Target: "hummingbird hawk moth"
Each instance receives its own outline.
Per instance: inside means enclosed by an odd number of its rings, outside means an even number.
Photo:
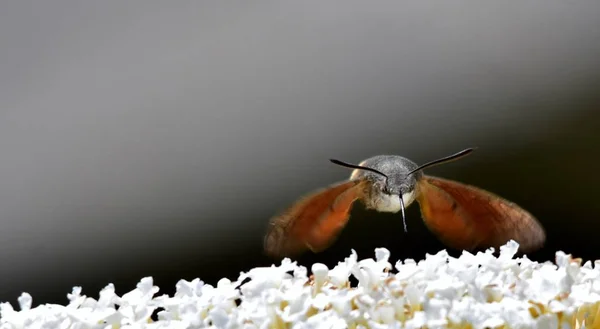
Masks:
[[[394,155],[380,155],[369,158],[356,165],[333,159],[329,160],[335,164],[353,169],[349,179],[315,191],[298,200],[285,211],[271,219],[264,240],[265,253],[273,257],[287,257],[297,255],[308,250],[319,253],[329,247],[336,239],[348,221],[353,204],[360,200],[366,208],[382,212],[401,213],[406,231],[405,209],[415,201],[419,204],[422,217],[426,226],[443,243],[452,248],[468,250],[493,247],[497,248],[512,239],[520,243],[520,252],[529,252],[540,248],[545,243],[545,231],[535,217],[514,203],[482,189],[459,182],[423,174],[423,169],[462,158],[472,152],[474,148],[468,148],[455,154],[429,162],[420,166],[405,157]]]

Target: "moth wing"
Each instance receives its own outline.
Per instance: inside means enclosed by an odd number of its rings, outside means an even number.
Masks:
[[[364,196],[364,187],[367,181],[361,180],[347,180],[310,193],[297,201],[285,211],[271,219],[264,241],[264,247],[267,254],[274,257],[286,257],[296,255],[309,249],[315,252],[320,252],[332,244],[348,221],[353,203]]]
[[[427,227],[444,243],[453,248],[469,250],[480,248],[499,247],[511,239],[517,241],[520,246],[520,251],[527,252],[539,249],[544,244],[546,236],[543,228],[540,224],[530,213],[513,203],[489,192],[469,185],[450,180],[425,175],[418,185],[420,191],[418,200],[420,206],[423,219]]]

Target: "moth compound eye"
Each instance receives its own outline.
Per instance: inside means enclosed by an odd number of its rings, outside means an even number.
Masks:
[[[390,189],[387,185],[385,185],[382,190],[385,194],[391,195],[392,193]]]

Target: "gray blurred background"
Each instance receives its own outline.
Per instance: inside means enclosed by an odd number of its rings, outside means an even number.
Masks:
[[[119,294],[130,290],[142,276],[152,275],[167,294],[179,278],[200,278],[212,284],[225,275],[232,278],[254,266],[268,266],[273,262],[262,255],[262,237],[269,218],[306,192],[348,177],[350,171],[327,162],[333,157],[354,163],[376,154],[401,154],[421,163],[473,146],[480,147],[473,155],[458,162],[431,169],[427,173],[478,185],[518,203],[538,217],[548,232],[547,247],[530,257],[540,260],[552,259],[557,248],[590,259],[600,258],[597,160],[600,143],[600,2],[531,1],[527,2],[323,2],[95,1],[22,1],[0,2],[0,300],[14,302],[22,290],[33,294],[34,303],[64,302],[73,285],[83,285],[83,292],[96,298],[99,289],[113,281]],[[444,247],[424,227],[416,204],[408,213],[408,234],[403,233],[399,215],[378,214],[357,208],[338,242],[323,254],[302,256],[301,263],[318,261],[333,265],[355,248],[361,257],[372,257],[374,247],[390,248],[393,258],[421,258]]]

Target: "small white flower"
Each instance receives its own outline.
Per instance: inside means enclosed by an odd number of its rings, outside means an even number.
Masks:
[[[386,249],[380,248],[376,250],[376,256],[378,256],[376,260],[370,259],[372,258],[362,260],[358,262],[357,266],[354,266],[351,272],[359,281],[359,286],[364,287],[369,289],[373,289],[381,283],[381,280],[389,276],[388,272],[392,267],[388,261],[389,253]]]
[[[452,304],[451,300],[445,300],[434,298],[432,298],[425,301],[423,309],[426,315],[427,327],[433,327],[440,326],[440,324],[447,324],[447,317],[449,309]]]
[[[22,293],[18,300],[20,307],[21,310],[24,311],[30,310],[32,305],[32,297],[30,294],[26,293]]]
[[[426,317],[425,313],[421,311],[418,311],[413,314],[413,316],[410,320],[406,321],[406,323],[405,327],[410,329],[414,329],[421,328],[426,325]]]
[[[500,327],[506,324],[505,320],[498,315],[497,316],[493,316],[486,319],[477,326],[479,328],[493,328]]]
[[[312,301],[311,306],[318,310],[323,311],[328,306],[330,302],[330,297],[323,293],[319,293],[314,297]]]
[[[336,292],[330,293],[334,296],[331,296],[330,301],[333,310],[341,317],[345,318],[349,318],[353,311],[353,300],[359,296],[360,296],[362,292],[356,289],[351,290],[345,289],[341,289]]]
[[[357,254],[353,249],[350,256],[346,258],[343,262],[339,262],[334,268],[329,271],[330,282],[335,286],[339,288],[343,287],[349,283],[349,278],[353,269],[354,269],[357,263]]]
[[[414,276],[415,275],[421,270],[415,261],[411,259],[408,259],[403,262],[402,261],[398,261],[395,266],[395,267],[398,272],[395,276],[398,280],[403,280],[401,281],[407,280]]]
[[[289,281],[293,276],[287,272],[295,272],[298,267],[295,262],[291,262],[287,257],[282,262],[280,266],[262,267],[258,267],[250,270],[249,272],[241,274],[237,282],[241,282],[247,279],[250,279],[250,281],[241,285],[240,289],[243,295],[248,296],[253,296],[260,295],[262,291],[270,288],[277,289],[283,284],[289,283]]]
[[[512,240],[510,240],[504,245],[499,248],[500,250],[500,255],[497,259],[501,262],[507,262],[513,259],[513,258],[516,254],[518,251],[519,245],[516,241]]]
[[[313,282],[313,296],[319,293],[320,292],[322,287],[325,283],[328,277],[329,270],[327,266],[323,264],[319,263],[315,263],[312,267],[312,272],[314,277]]]

